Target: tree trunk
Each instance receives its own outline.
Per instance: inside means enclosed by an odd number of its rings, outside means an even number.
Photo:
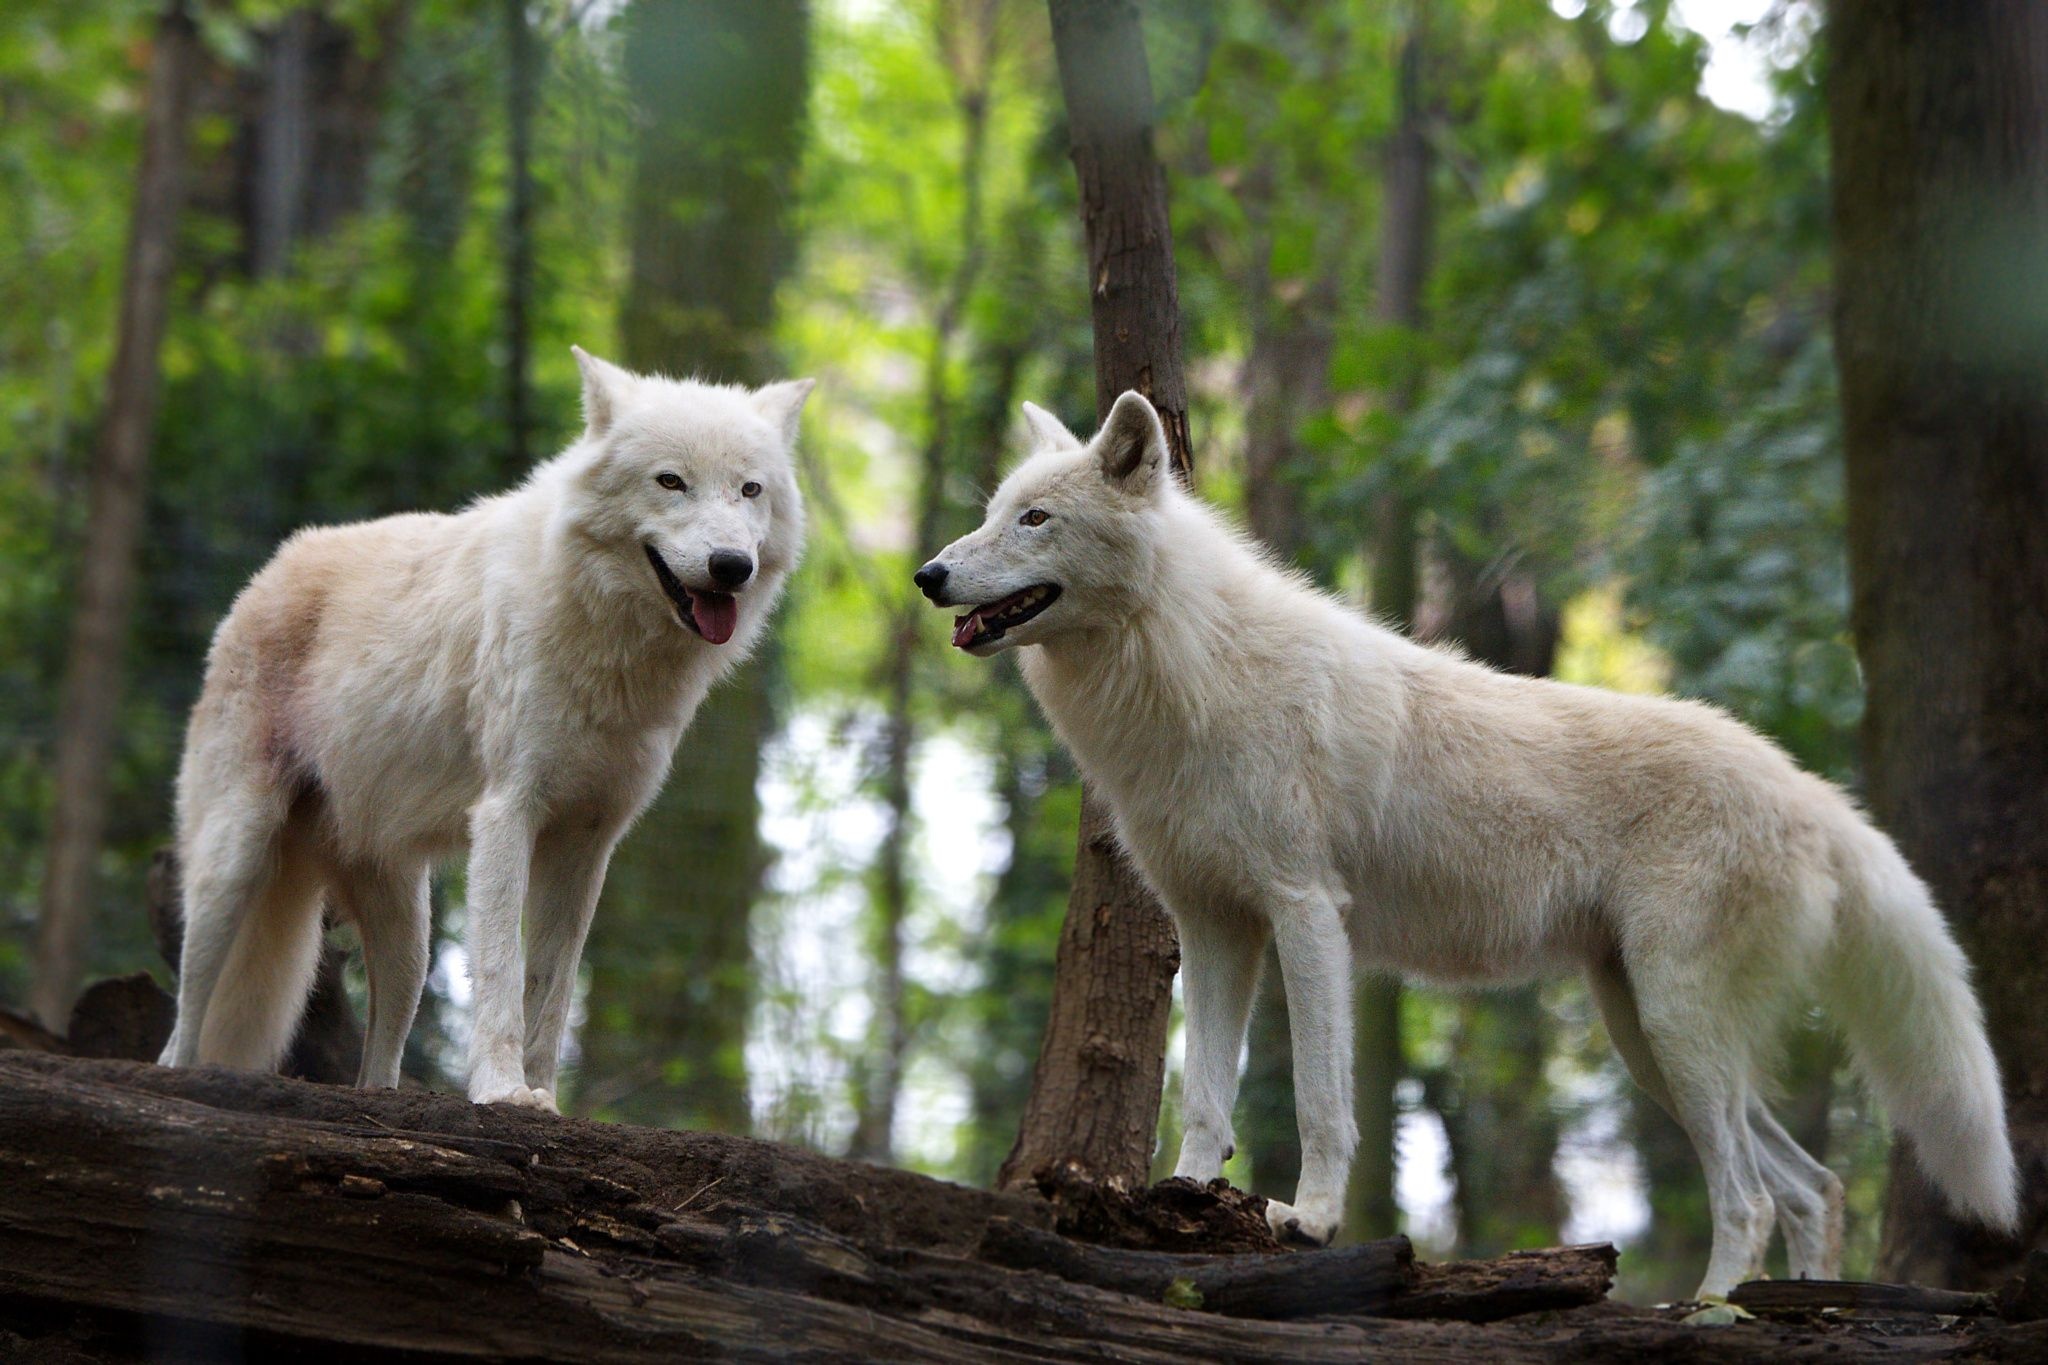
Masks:
[[[154,440],[161,377],[159,353],[169,308],[176,234],[185,192],[187,129],[199,39],[181,0],[172,0],[156,25],[143,123],[143,148],[128,244],[116,352],[108,377],[105,411],[87,476],[88,504],[53,773],[54,798],[36,945],[32,1007],[47,1027],[63,1027],[77,982],[94,893],[93,872],[105,824],[109,774],[121,688],[121,667],[135,582],[149,452]]]
[[[320,16],[309,7],[288,12],[268,39],[263,60],[263,92],[254,131],[255,169],[250,212],[252,273],[260,277],[282,275],[304,228],[306,188],[313,168],[313,133],[311,75],[313,43]]]
[[[539,53],[524,0],[502,0],[507,49],[506,110],[508,129],[508,198],[505,228],[505,448],[504,471],[507,483],[523,476],[531,461],[531,418],[528,389],[533,275],[532,219],[534,194],[532,124],[539,91]]]
[[[1060,818],[1074,779],[1071,761],[1051,735],[1015,668],[999,668],[988,677],[989,699],[1009,721],[996,726],[995,784],[1010,845],[1009,860],[995,880],[975,946],[984,981],[971,1006],[981,1042],[969,1067],[971,1125],[961,1172],[970,1183],[992,1185],[1019,1129],[1032,1078],[1032,1065],[1048,1022],[1056,937],[1050,930],[1070,888],[1074,837]],[[974,459],[966,471],[977,488],[992,489],[1001,481],[1025,367],[1042,351],[1051,351],[1053,367],[1064,374],[1079,370],[1054,338],[1066,334],[1042,301],[1060,283],[1047,275],[1048,236],[1058,230],[1044,211],[1070,192],[1064,128],[1051,116],[1033,141],[1026,169],[1028,192],[1004,214],[990,254],[991,288],[973,334],[969,394],[962,413],[962,447]],[[938,540],[972,529],[980,510],[970,507]]]
[[[382,0],[343,23],[315,3],[289,10],[262,38],[262,57],[242,109],[243,199],[240,208],[247,268],[256,277],[284,274],[294,250],[305,241],[319,239],[360,208],[368,188],[387,82],[411,13],[411,0]]]
[[[1136,873],[1119,857],[1106,812],[1091,794],[1084,794],[1073,891],[1059,944],[1051,1015],[1018,1139],[998,1179],[1005,1189],[1026,1186],[1055,1171],[1114,1186],[1135,1187],[1146,1181],[1157,1124],[1172,985],[1179,954],[1172,923]],[[1184,480],[1191,472],[1179,311],[1165,179],[1152,145],[1153,107],[1140,15],[1132,0],[1051,0],[1052,29],[1080,191],[1092,305],[1098,413],[1102,418],[1126,388],[1147,394],[1163,421],[1175,469]]]
[[[915,743],[915,660],[925,638],[926,604],[919,594],[906,593],[895,606],[886,679],[887,713],[883,738],[882,793],[888,817],[876,870],[880,1026],[862,1074],[857,1119],[849,1155],[886,1164],[892,1162],[894,1121],[910,1039],[904,970],[905,926],[910,907],[911,765]],[[998,12],[996,0],[974,0],[940,12],[937,40],[940,60],[949,67],[963,141],[959,177],[963,192],[957,244],[961,255],[935,310],[924,379],[927,428],[920,462],[913,553],[920,556],[942,542],[938,529],[947,507],[948,465],[957,457],[956,400],[948,379],[958,334],[983,263],[983,179]]]
[[[1428,134],[1429,107],[1424,98],[1424,65],[1428,44],[1428,3],[1417,0],[1397,56],[1397,120],[1382,153],[1382,213],[1376,269],[1374,315],[1380,323],[1419,333],[1424,321],[1423,296],[1428,276],[1434,226],[1433,153]],[[1377,976],[1359,983],[1356,1007],[1354,1070],[1360,1142],[1347,1200],[1346,1220],[1350,1235],[1371,1238],[1397,1231],[1398,1121],[1395,1088],[1408,1073],[1401,1027],[1403,985],[1397,977]],[[1413,630],[1419,593],[1418,507],[1403,489],[1385,495],[1377,511],[1371,547],[1371,607],[1383,622],[1404,632]],[[1390,410],[1402,416],[1412,410],[1419,387],[1417,374],[1402,374],[1384,398]]]
[[[2048,343],[2039,289],[2041,225],[2048,220],[2048,9],[2031,0],[1952,0],[1936,7],[1903,0],[1836,0],[1829,13],[1836,347],[1842,382],[1854,630],[1869,692],[1863,735],[1869,806],[1933,890],[1969,957],[2004,1080],[2024,1183],[2021,1237],[1997,1238],[1952,1220],[1904,1150],[1895,1152],[1881,1264],[1890,1275],[1957,1287],[1988,1287],[2048,1230],[2048,966],[2039,948],[2048,930],[2048,446],[2048,394],[2040,362]]]
[[[772,302],[793,250],[787,212],[801,149],[808,70],[808,10],[796,0],[639,0],[628,13],[623,51],[637,124],[638,153],[630,206],[631,269],[621,320],[624,362],[635,368],[757,384],[773,376]],[[772,646],[713,691],[697,713],[663,792],[619,850],[591,936],[592,1012],[582,1040],[588,1085],[579,1106],[603,1095],[606,1111],[640,1120],[745,1132],[750,1122],[744,1055],[754,989],[749,924],[766,862],[758,835],[760,750],[773,720],[768,691]]]

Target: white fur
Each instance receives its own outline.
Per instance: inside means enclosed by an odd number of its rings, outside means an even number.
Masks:
[[[582,945],[613,845],[659,787],[679,740],[707,689],[751,649],[801,551],[804,522],[791,451],[809,380],[747,389],[634,375],[580,352],[587,426],[582,437],[517,488],[452,515],[410,514],[296,534],[239,596],[212,643],[204,689],[192,715],[178,785],[178,834],[186,885],[178,1022],[162,1061],[275,1068],[296,1031],[321,937],[322,902],[359,929],[370,990],[360,1085],[392,1087],[427,969],[429,863],[468,846],[468,948],[475,991],[469,1097],[552,1107],[558,1056]],[[707,557],[718,548],[749,553],[757,569],[739,591],[735,634],[714,646],[681,622],[646,554],[651,545],[686,588],[712,589]],[[666,472],[687,481],[680,493],[656,481]]]
[[[1226,1158],[1247,1018],[1264,945],[1276,943],[1292,1022],[1303,1171],[1294,1204],[1268,1206],[1279,1234],[1321,1243],[1336,1231],[1353,1154],[1352,991],[1360,967],[1452,983],[1506,983],[1564,970],[1585,972],[1631,1073],[1686,1126],[1709,1179],[1715,1241],[1700,1293],[1722,1295],[1758,1270],[1775,1212],[1798,1276],[1836,1275],[1842,1211],[1840,1183],[1785,1135],[1765,1106],[1762,1071],[1788,1003],[1815,984],[1850,1038],[1866,1076],[1953,1205],[1995,1227],[2012,1227],[2017,1205],[1999,1082],[1962,957],[1919,879],[1845,796],[1724,713],[1692,702],[1638,697],[1504,674],[1383,629],[1284,571],[1169,477],[1163,432],[1148,402],[1129,392],[1086,447],[1040,410],[1026,409],[1039,448],[993,495],[984,526],[941,552],[943,603],[975,606],[1045,583],[1063,589],[1050,609],[973,653],[1018,646],[1030,690],[1114,814],[1123,844],[1180,928],[1188,1031],[1184,1139],[1176,1174],[1207,1181]]]

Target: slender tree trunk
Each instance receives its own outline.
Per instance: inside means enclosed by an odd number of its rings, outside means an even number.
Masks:
[[[1009,860],[994,882],[975,950],[984,978],[971,1003],[981,1043],[969,1068],[971,1126],[963,1174],[975,1185],[992,1184],[1018,1130],[1030,1085],[1033,1059],[1046,1027],[1053,974],[1053,937],[1041,928],[1070,885],[1071,833],[1051,828],[1058,803],[1047,798],[1072,781],[1071,764],[1038,715],[1016,670],[1004,667],[988,680],[1010,721],[999,726],[995,787],[1010,844]],[[1048,228],[1043,209],[1068,189],[1064,131],[1050,120],[1033,145],[1028,164],[1029,192],[1005,213],[989,258],[992,305],[974,330],[968,399],[962,409],[962,448],[972,461],[965,471],[980,490],[994,489],[1000,481],[1025,367],[1048,342],[1044,296],[1057,283],[1046,278]],[[959,531],[970,530],[979,509],[963,509]],[[949,526],[935,539],[945,542],[955,531]]]
[[[1434,228],[1433,161],[1423,80],[1428,36],[1428,0],[1416,0],[1397,58],[1397,121],[1383,151],[1382,206],[1374,310],[1378,322],[1419,332]],[[1397,976],[1377,976],[1360,983],[1356,1006],[1354,1074],[1360,1142],[1347,1200],[1347,1224],[1350,1236],[1368,1240],[1397,1232],[1398,1112],[1394,1089],[1408,1073],[1401,1028],[1402,986]],[[1419,592],[1416,508],[1404,491],[1389,493],[1378,510],[1372,554],[1371,606],[1384,622],[1404,631],[1412,631]],[[1403,416],[1414,408],[1418,376],[1402,375],[1386,398],[1391,410]]]
[[[1041,1176],[1075,1178],[1134,1189],[1145,1182],[1157,1126],[1173,977],[1178,968],[1178,945],[1170,919],[1117,851],[1106,811],[1092,795],[1084,795],[1073,891],[1058,950],[1051,1015],[1018,1139],[998,1179],[1005,1188],[1029,1187]],[[1131,0],[1051,0],[1052,29],[1080,191],[1093,315],[1098,413],[1103,417],[1126,388],[1146,393],[1162,417],[1176,471],[1185,479],[1191,471],[1179,311],[1165,179],[1151,142],[1154,113],[1139,10]]]
[[[307,188],[314,165],[312,99],[313,46],[320,17],[311,7],[288,12],[268,38],[263,63],[263,91],[254,130],[255,172],[251,188],[250,245],[252,273],[259,277],[282,275],[305,224]]]
[[[888,819],[877,868],[880,1034],[864,1076],[850,1156],[886,1163],[892,1162],[894,1121],[910,1036],[903,962],[911,880],[907,863],[912,825],[910,770],[914,747],[915,657],[924,640],[925,602],[908,593],[895,606],[886,690],[887,702],[882,788]],[[959,231],[960,259],[936,308],[924,384],[928,427],[919,465],[918,506],[912,549],[921,556],[940,543],[939,526],[947,504],[947,472],[957,448],[955,408],[949,372],[965,309],[979,277],[984,254],[982,204],[991,68],[995,54],[997,7],[995,0],[975,0],[940,13],[963,31],[944,24],[937,33],[942,59],[950,65],[963,140],[959,176],[963,194]]]
[[[639,0],[627,14],[624,61],[638,123],[638,157],[630,203],[631,270],[620,321],[625,362],[637,368],[757,383],[773,376],[773,295],[792,254],[788,207],[800,154],[808,73],[808,15],[799,0]],[[615,1096],[607,1111],[636,1121],[744,1132],[751,1122],[744,1060],[754,976],[748,925],[766,863],[758,832],[760,751],[771,725],[769,650],[712,691],[683,742],[664,791],[619,850],[591,936],[593,1012],[582,1041],[591,1086]]]
[[[2048,693],[2048,398],[2041,361],[2048,344],[2039,288],[2043,224],[2048,222],[2048,8],[2029,0],[1836,0],[1829,11],[1836,350],[1842,379],[1854,629],[1869,693],[1863,735],[1869,806],[1933,890],[1973,963],[1991,1042],[2001,1064],[2023,1181],[2021,1237],[2009,1240],[1955,1222],[1928,1188],[1908,1152],[1895,1150],[1881,1264],[1886,1276],[1961,1287],[1993,1287],[2048,1230],[2048,964]]]
[[[68,652],[53,774],[53,806],[36,945],[32,1007],[46,1026],[62,1030],[67,1020],[93,906],[94,867],[104,829],[126,638],[135,585],[149,452],[154,441],[161,377],[159,355],[170,303],[176,233],[185,193],[187,131],[199,40],[181,0],[172,0],[156,25],[143,121],[143,147],[126,258],[117,347],[108,378],[104,413],[88,472],[88,507]]]
[[[532,225],[534,182],[532,163],[532,128],[539,83],[539,54],[524,0],[502,0],[507,50],[508,199],[505,229],[505,259],[506,427],[505,472],[510,479],[520,476],[531,462],[531,419],[528,390],[533,254]]]

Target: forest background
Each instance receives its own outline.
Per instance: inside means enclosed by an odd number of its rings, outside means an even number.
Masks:
[[[746,1132],[985,1183],[1011,1145],[1043,1026],[1074,850],[1079,786],[1008,664],[957,657],[908,580],[924,553],[966,528],[1018,445],[1017,402],[1031,398],[1086,429],[1094,403],[1079,223],[1044,6],[1022,0],[334,0],[304,8],[254,0],[195,5],[199,50],[141,545],[98,850],[69,960],[37,962],[66,667],[142,134],[155,5],[138,0],[37,0],[0,17],[0,1001],[158,962],[140,906],[208,636],[237,589],[294,527],[461,503],[515,481],[578,429],[573,342],[633,366],[741,380],[817,376],[802,449],[813,545],[767,654],[705,706],[666,794],[619,852],[586,955],[564,1106],[595,1117]],[[1176,243],[1200,487],[1331,591],[1507,668],[1722,703],[1828,777],[1858,785],[1861,686],[1849,627],[1840,422],[1832,353],[1820,14],[1801,0],[1156,0],[1144,7]],[[1676,1297],[1706,1255],[1705,1192],[1684,1136],[1628,1083],[1577,983],[1474,996],[1381,985],[1361,1005],[1362,1076],[1394,1105],[1393,1139],[1361,1164],[1393,1181],[1397,1210],[1360,1200],[1359,1234],[1405,1229],[1432,1255],[1613,1238],[1630,1297]],[[1872,1269],[1888,1143],[1829,1034],[1809,1017],[1790,1035],[1787,1126],[1849,1183],[1852,1275]],[[1282,1195],[1294,1179],[1284,1006],[1269,992],[1253,1030],[1234,1181]],[[435,969],[408,1068],[437,1083],[458,1069],[467,1006],[459,875],[438,885]]]

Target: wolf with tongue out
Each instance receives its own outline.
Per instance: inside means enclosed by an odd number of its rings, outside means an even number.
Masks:
[[[414,514],[295,535],[242,593],[216,635],[178,778],[178,839],[186,875],[178,1018],[163,1063],[273,1069],[296,1030],[322,933],[323,905],[359,928],[370,992],[360,1084],[392,1087],[427,967],[429,866],[468,848],[468,947],[475,1005],[469,1097],[553,1109],[558,1056],[582,945],[615,841],[654,795],[703,696],[758,640],[801,550],[805,522],[792,453],[808,379],[750,389],[633,374],[579,351],[586,421],[581,437],[516,488],[451,515]]]

